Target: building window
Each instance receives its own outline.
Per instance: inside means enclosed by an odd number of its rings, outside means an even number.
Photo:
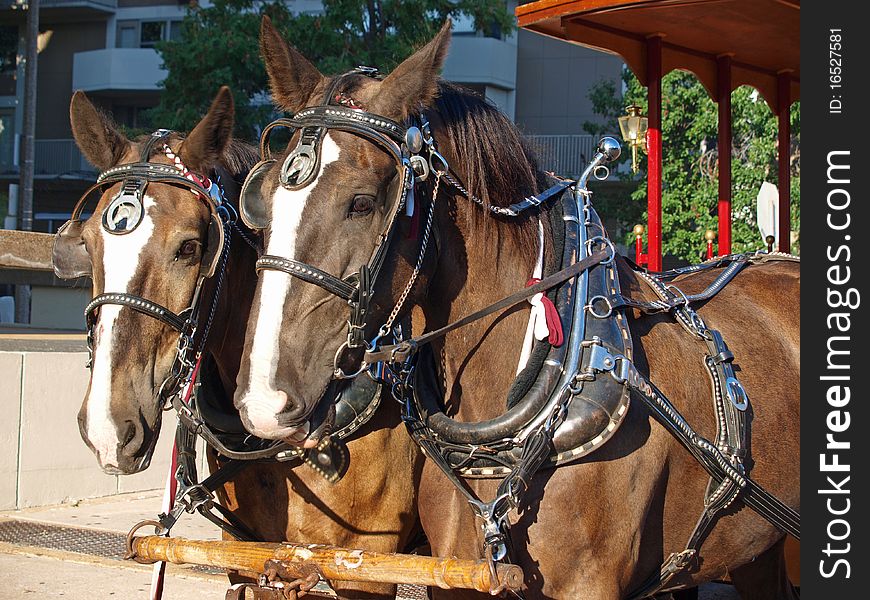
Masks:
[[[145,21],[117,21],[117,37],[116,46],[120,48],[155,48],[158,42],[170,40],[179,40],[181,35],[181,20],[149,20]]]
[[[124,48],[134,48],[138,47],[138,22],[123,21],[118,23],[117,47]]]
[[[140,47],[145,48],[153,48],[159,42],[164,40],[164,34],[166,27],[166,22],[162,21],[147,21],[141,23],[140,43]]]
[[[113,117],[118,124],[125,126],[132,130],[147,128],[148,124],[147,113],[150,107],[123,105],[112,105],[112,113]]]
[[[14,140],[15,136],[14,117],[14,109],[0,109],[0,171],[11,171],[14,167]]]
[[[182,20],[174,20],[169,22],[169,34],[168,39],[172,41],[177,41],[181,39],[182,31]]]

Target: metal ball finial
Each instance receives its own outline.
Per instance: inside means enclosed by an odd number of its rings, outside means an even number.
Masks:
[[[714,241],[716,238],[716,232],[709,229],[705,231],[705,239],[710,242]]]
[[[605,155],[608,162],[615,161],[621,155],[621,147],[619,142],[613,137],[605,136],[599,142],[598,147],[598,151]]]
[[[634,226],[633,231],[634,235],[638,237],[642,236],[645,230],[644,226],[642,224],[638,224]]]

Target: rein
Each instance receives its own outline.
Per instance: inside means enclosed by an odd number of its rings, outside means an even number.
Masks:
[[[438,329],[393,345],[384,346],[366,353],[364,361],[369,364],[381,362],[402,363],[418,351],[420,347],[442,337],[448,333],[497,312],[510,308],[539,293],[547,291],[560,284],[599,264],[605,263],[613,260],[613,255],[605,250],[600,250],[574,264],[543,279],[539,282],[487,306]]]

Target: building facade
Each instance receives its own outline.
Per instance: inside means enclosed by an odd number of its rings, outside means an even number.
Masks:
[[[36,131],[35,229],[49,232],[59,225],[75,197],[93,177],[93,168],[83,158],[73,142],[68,119],[68,107],[72,91],[80,89],[121,124],[134,128],[144,126],[143,112],[158,103],[164,73],[155,43],[177,37],[189,4],[187,0],[41,0]],[[454,36],[443,77],[479,90],[544,146],[544,154],[588,152],[589,140],[580,140],[583,121],[596,119],[588,98],[589,88],[601,79],[618,79],[622,63],[619,58],[519,30],[506,35],[497,31],[475,32],[469,20],[459,19],[454,24]],[[8,195],[9,184],[17,184],[19,141],[22,124],[24,25],[23,0],[0,0],[0,198]],[[286,0],[295,12],[317,13],[323,10],[320,0]],[[573,171],[577,165],[560,165],[555,155],[543,161],[548,168]],[[505,9],[512,13],[517,2],[507,1]]]

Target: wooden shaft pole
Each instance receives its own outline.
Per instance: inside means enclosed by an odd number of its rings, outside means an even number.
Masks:
[[[523,571],[518,565],[497,564],[496,569],[497,582],[492,586],[490,568],[486,561],[371,552],[316,544],[267,543],[228,541],[205,541],[157,536],[135,537],[132,544],[136,559],[144,561],[164,561],[176,564],[192,564],[212,566],[226,569],[262,573],[266,560],[279,560],[292,572],[294,564],[315,564],[327,580],[344,581],[417,584],[447,589],[458,588],[487,592],[502,585],[509,590],[518,591],[523,585]],[[301,569],[297,576],[304,577],[307,573]]]

